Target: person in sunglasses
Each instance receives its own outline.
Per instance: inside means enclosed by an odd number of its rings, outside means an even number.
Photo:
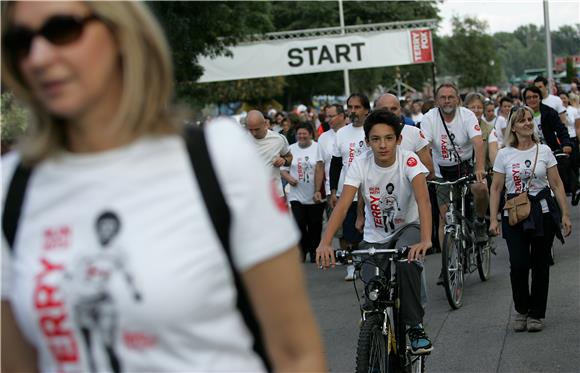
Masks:
[[[281,203],[249,137],[237,124],[227,118],[215,120],[188,137],[182,136],[182,118],[172,104],[172,67],[168,46],[160,27],[142,2],[22,2],[2,2],[2,86],[11,90],[30,106],[32,121],[17,150],[2,158],[3,223],[2,264],[2,371],[142,372],[147,371],[197,372],[206,371],[326,371],[321,339],[307,299],[297,245],[299,234],[285,204]],[[216,181],[221,190],[229,213],[228,239],[223,239],[209,206],[207,183],[194,155],[209,156]],[[257,325],[248,322],[238,303],[245,291]],[[190,141],[197,132],[207,145],[207,151],[195,152]]]

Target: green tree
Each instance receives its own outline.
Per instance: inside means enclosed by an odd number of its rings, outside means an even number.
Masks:
[[[577,78],[577,70],[574,63],[574,59],[572,57],[568,57],[566,60],[566,81],[567,83],[571,83],[576,76]]]
[[[447,42],[444,52],[447,56],[448,60],[452,62],[448,67],[452,73],[459,76],[459,82],[462,87],[474,89],[490,84],[495,84],[501,79],[501,64],[495,49],[493,37],[486,33],[487,23],[476,18],[470,17],[460,18],[456,16],[452,18],[452,33]]]
[[[6,91],[1,94],[1,103],[0,105],[1,109],[0,128],[2,143],[3,146],[11,144],[17,140],[25,131],[28,121],[28,115],[26,110],[15,99],[13,93],[9,91]]]
[[[558,30],[551,33],[553,48],[553,54],[560,56],[570,56],[580,54],[580,24],[576,24],[574,27],[567,25],[561,26]]]

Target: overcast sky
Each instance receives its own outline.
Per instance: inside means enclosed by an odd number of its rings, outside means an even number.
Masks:
[[[444,4],[439,4],[440,14],[443,20],[439,29],[439,35],[448,35],[452,32],[450,20],[453,15],[464,16],[469,15],[487,21],[489,27],[487,32],[492,33],[503,31],[511,32],[522,25],[529,24],[544,25],[543,0],[489,0],[485,1],[473,0],[445,0]],[[564,25],[571,25],[580,22],[580,0],[549,0],[550,29],[555,30]]]

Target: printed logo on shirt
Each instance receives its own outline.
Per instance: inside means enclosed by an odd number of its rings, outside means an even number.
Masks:
[[[415,167],[417,164],[417,160],[413,157],[409,157],[407,160],[407,166],[411,167]]]
[[[370,206],[372,217],[374,223],[374,227],[383,229],[384,228],[381,209],[380,187],[376,186],[371,186],[373,187],[369,187],[370,201]]]
[[[44,250],[63,249],[68,248],[71,231],[70,226],[61,226],[63,227],[51,228],[47,228],[44,232],[44,244],[43,246]]]
[[[349,150],[348,161],[347,165],[350,166],[355,157],[356,153],[355,152],[355,143],[350,143],[349,146]]]
[[[515,193],[521,193],[522,191],[522,182],[520,174],[520,163],[515,163],[513,164],[512,165],[512,176],[514,184],[515,189]]]
[[[476,124],[475,123],[474,128],[476,131],[480,131],[481,129],[479,125],[480,124]]]
[[[297,174],[299,181],[303,181],[304,179],[304,171],[302,163],[302,158],[298,158],[297,161]]]
[[[387,233],[395,231],[396,224],[398,224],[396,217],[397,213],[401,210],[398,203],[398,200],[395,193],[395,188],[393,183],[388,183],[385,189],[386,194],[382,194],[380,200],[381,210],[384,228]]]
[[[271,196],[275,204],[275,205],[280,212],[286,213],[289,211],[288,206],[284,198],[279,195],[279,191],[276,185],[280,181],[274,180],[271,181],[271,186],[270,190],[271,192]]]
[[[118,322],[119,318],[118,302],[111,291],[111,283],[119,278],[119,283],[123,285],[133,302],[138,303],[142,302],[142,295],[135,284],[134,278],[130,272],[122,248],[118,243],[118,238],[121,231],[121,220],[115,212],[106,211],[98,215],[94,224],[96,236],[98,240],[98,248],[87,252],[78,259],[65,278],[69,279],[74,300],[73,309],[84,343],[90,370],[94,372],[110,370],[114,372],[122,372],[122,363],[119,356],[117,343],[119,330]]]
[[[130,349],[134,350],[141,351],[152,348],[157,344],[157,339],[155,336],[151,335],[141,332],[134,332],[124,331],[123,334],[123,341],[125,346]]]

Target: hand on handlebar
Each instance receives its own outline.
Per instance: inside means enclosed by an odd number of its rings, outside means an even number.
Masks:
[[[334,249],[331,245],[326,245],[321,242],[316,250],[316,263],[318,267],[322,269],[326,269],[330,267],[334,268],[336,264]]]
[[[433,246],[432,245],[431,241],[427,241],[412,245],[411,244],[407,258],[409,261],[413,261],[420,260],[424,258],[428,249],[429,249]]]
[[[480,183],[485,183],[486,181],[486,173],[484,169],[478,169],[474,172],[476,179],[476,181]]]

